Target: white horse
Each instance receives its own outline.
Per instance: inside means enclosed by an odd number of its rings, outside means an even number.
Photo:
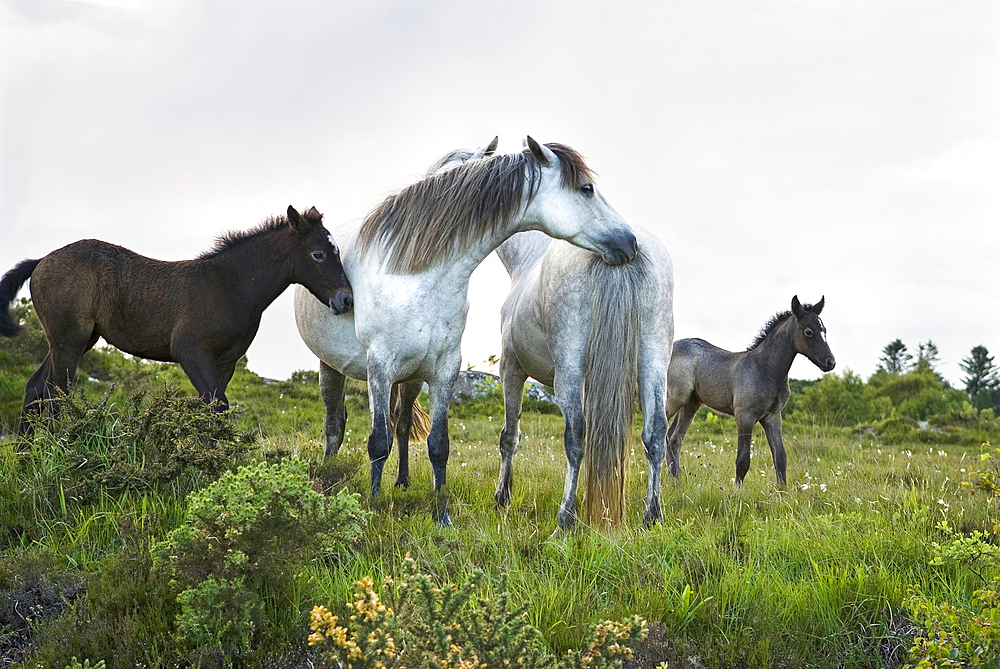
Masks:
[[[449,450],[448,407],[461,362],[460,345],[468,310],[468,289],[471,273],[494,249],[517,231],[540,230],[601,255],[610,264],[628,263],[636,253],[636,238],[627,224],[595,188],[590,170],[576,151],[559,144],[542,145],[529,138],[524,152],[473,159],[443,167],[382,202],[362,223],[350,223],[332,232],[340,244],[344,266],[354,291],[355,310],[335,317],[308,292],[295,291],[296,322],[304,342],[322,360],[321,371],[326,383],[325,399],[345,376],[368,381],[372,426],[368,441],[372,496],[379,495],[383,468],[394,441],[389,421],[391,385],[405,380],[401,407],[410,407],[419,392],[421,379],[430,385],[431,427],[427,442],[437,500],[435,514],[439,524],[450,525],[447,502],[443,494]],[[408,462],[403,461],[410,426],[411,412],[400,410],[396,428],[401,457],[397,486],[409,484]]]
[[[534,233],[521,233],[510,238],[496,250],[513,282],[501,313],[502,347],[500,373],[505,405],[505,421],[500,440],[501,465],[494,502],[501,508],[510,501],[513,459],[520,439],[519,423],[524,383],[529,376],[553,387],[565,421],[564,444],[568,461],[563,496],[557,518],[558,530],[572,527],[577,517],[577,487],[582,458],[586,463],[585,521],[591,524],[617,524],[624,515],[625,470],[631,446],[636,390],[644,419],[642,437],[648,464],[648,486],[644,518],[649,523],[660,519],[661,466],[666,452],[677,456],[667,448],[666,386],[673,339],[673,274],[671,258],[661,242],[649,231],[635,226],[639,250],[630,263],[612,267],[592,252]]]

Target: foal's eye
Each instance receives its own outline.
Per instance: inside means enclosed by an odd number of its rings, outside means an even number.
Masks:
[[[323,262],[326,256],[325,252],[321,251],[313,251],[312,254],[313,259],[318,262]]]
[[[812,337],[814,333],[812,329],[807,327],[804,331],[805,336],[810,337]]]
[[[594,192],[594,187],[592,183],[587,183],[580,187],[581,192],[586,196],[593,196]]]

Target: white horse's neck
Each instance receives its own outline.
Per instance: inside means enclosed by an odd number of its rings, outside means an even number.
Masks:
[[[501,244],[495,251],[507,270],[508,274],[512,277],[518,273],[539,263],[552,241],[551,237],[540,231],[531,230],[514,234]]]

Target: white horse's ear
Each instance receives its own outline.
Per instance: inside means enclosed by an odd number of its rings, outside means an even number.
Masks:
[[[492,155],[496,150],[498,146],[498,136],[495,136],[491,142],[487,146],[483,151],[482,157],[487,157]]]
[[[552,166],[558,164],[558,157],[548,147],[535,141],[531,136],[527,136],[526,141],[528,148],[535,159],[544,166]]]

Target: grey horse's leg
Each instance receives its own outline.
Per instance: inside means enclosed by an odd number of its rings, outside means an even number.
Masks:
[[[650,379],[644,372],[640,371],[640,399],[644,422],[642,438],[645,449],[648,467],[648,479],[646,507],[644,513],[645,523],[653,523],[662,519],[661,504],[661,472],[666,449],[666,438],[668,427],[664,396],[666,384],[665,370],[660,374],[652,374]],[[679,471],[676,454],[671,450],[671,472]]]
[[[558,401],[565,420],[564,443],[567,460],[567,467],[562,500],[557,516],[558,530],[570,529],[575,523],[577,518],[577,492],[582,456],[584,422],[582,400],[582,370],[573,368],[560,370],[557,374],[555,387]]]
[[[781,427],[782,421],[780,410],[764,417],[761,421],[772,455],[776,476],[777,485],[784,488],[786,484],[786,454],[783,444]]]
[[[447,473],[447,464],[450,448],[448,429],[448,412],[454,383],[459,371],[461,361],[460,352],[456,354],[454,364],[447,365],[450,375],[436,379],[430,385],[430,398],[431,428],[427,439],[428,455],[432,467],[434,488],[436,495],[435,519],[441,526],[450,526],[451,522],[449,514],[447,497],[443,489],[446,483]]]
[[[736,484],[742,484],[742,483],[749,469],[751,460],[751,445],[753,430],[756,421],[755,417],[737,411],[735,415],[738,433],[736,465]]]
[[[371,416],[371,430],[368,441],[368,452],[371,470],[371,493],[374,498],[379,495],[384,467],[392,448],[392,432],[390,426],[390,402],[391,382],[383,370],[369,362],[368,373],[368,385]]]
[[[325,457],[329,457],[336,454],[341,447],[344,440],[347,417],[345,398],[345,390],[346,378],[343,374],[331,367],[321,360],[319,371],[319,385],[326,412],[324,430],[326,442]]]
[[[519,423],[521,415],[524,386],[527,375],[514,356],[503,354],[500,361],[500,375],[504,399],[504,426],[501,433],[499,445],[501,462],[497,485],[494,497],[497,508],[505,507],[510,503],[512,480],[512,461],[517,452],[520,439]]]
[[[680,471],[679,464],[679,458],[683,441],[690,424],[701,405],[700,400],[692,396],[687,403],[678,409],[668,431],[667,440],[670,451],[670,474],[675,477],[679,476]],[[671,411],[668,407],[668,416]]]
[[[398,408],[396,412],[396,437],[398,456],[399,460],[397,477],[395,485],[399,487],[408,488],[410,482],[408,450],[411,429],[413,421],[413,406],[423,386],[423,381],[415,380],[401,384]]]

